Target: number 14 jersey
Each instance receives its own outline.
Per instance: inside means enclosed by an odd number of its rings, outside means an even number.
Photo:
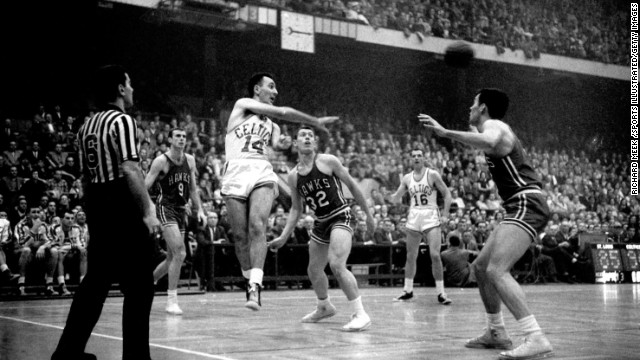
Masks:
[[[305,201],[308,206],[313,210],[318,220],[323,220],[328,219],[339,213],[346,211],[349,207],[342,190],[342,184],[339,178],[334,175],[328,175],[320,171],[316,165],[316,158],[314,158],[312,170],[307,174],[302,176],[298,171],[298,175],[296,187],[299,194]]]
[[[244,122],[227,133],[225,137],[225,153],[227,161],[242,159],[252,159],[268,161],[267,146],[270,146],[273,129],[273,123],[268,117],[260,115],[252,115]]]

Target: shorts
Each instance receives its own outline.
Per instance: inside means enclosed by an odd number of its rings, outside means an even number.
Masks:
[[[440,216],[439,209],[435,207],[431,208],[411,208],[407,217],[406,227],[407,229],[422,232],[438,226],[440,226]]]
[[[321,221],[315,220],[313,229],[310,238],[313,241],[320,244],[329,245],[330,243],[330,237],[331,233],[334,228],[341,228],[347,230],[351,234],[353,234],[353,229],[351,228],[352,218],[353,220],[350,209],[337,214],[330,218]]]
[[[502,205],[506,212],[505,216],[501,224],[512,224],[520,227],[528,233],[534,241],[537,237],[538,231],[543,230],[547,224],[549,217],[549,210],[547,205],[545,196],[538,190],[525,191],[518,193],[513,196],[506,201]]]
[[[185,232],[186,224],[186,212],[185,208],[181,207],[170,206],[162,204],[157,205],[157,216],[159,220],[163,226],[169,226],[167,225],[177,224],[180,232]]]
[[[268,161],[256,160],[234,160],[226,162],[221,189],[221,194],[226,197],[229,197],[244,201],[248,198],[253,190],[262,186],[272,184],[274,185],[274,198],[278,196],[278,176],[274,173],[272,165]]]

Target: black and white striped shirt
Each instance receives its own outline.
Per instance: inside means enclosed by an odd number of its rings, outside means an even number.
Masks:
[[[130,116],[124,113],[117,106],[111,106],[106,110],[98,113],[82,125],[78,133],[79,151],[80,164],[84,175],[89,177],[88,182],[95,184],[105,183],[116,180],[124,176],[122,165],[124,161],[139,161],[137,142],[137,126],[135,120]]]

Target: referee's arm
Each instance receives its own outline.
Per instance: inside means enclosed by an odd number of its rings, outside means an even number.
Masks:
[[[145,187],[143,175],[136,161],[126,161],[122,163],[123,173],[130,191],[136,202],[140,206],[146,224],[148,219],[155,218],[155,207],[151,201],[148,192]],[[150,233],[154,230],[150,227]]]

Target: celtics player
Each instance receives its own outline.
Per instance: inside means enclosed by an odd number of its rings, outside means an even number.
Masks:
[[[320,130],[327,133],[326,125],[336,121],[338,117],[315,117],[289,107],[278,107],[273,105],[278,93],[273,75],[266,73],[259,73],[252,76],[248,83],[248,97],[237,100],[229,118],[225,140],[225,153],[227,161],[224,168],[221,191],[228,209],[229,219],[234,237],[236,255],[240,263],[243,275],[248,282],[245,307],[255,311],[259,310],[261,305],[260,293],[262,286],[264,264],[267,252],[266,237],[266,228],[269,215],[278,191],[277,183],[278,179],[269,160],[270,147],[279,150],[291,147],[291,138],[282,136],[279,126],[270,119],[275,118],[313,126]]]
[[[441,222],[446,223],[450,208],[451,200],[451,194],[438,172],[425,166],[424,155],[422,149],[415,149],[410,152],[413,163],[413,171],[404,176],[398,189],[390,198],[398,203],[408,190],[410,197],[410,207],[406,225],[406,245],[407,253],[405,267],[404,287],[402,295],[398,296],[394,301],[410,301],[413,297],[413,283],[416,272],[418,251],[421,240],[425,235],[428,242],[432,273],[435,280],[437,297],[440,304],[447,305],[452,303],[444,291],[443,268],[440,253],[442,239],[440,226]],[[444,197],[444,206],[443,213],[441,216],[437,203],[437,196],[438,190]]]
[[[184,240],[187,204],[190,198],[197,209],[198,221],[202,223],[206,222],[206,218],[196,191],[196,166],[194,156],[184,153],[186,142],[186,131],[176,128],[170,131],[168,137],[170,148],[167,152],[155,158],[145,179],[145,184],[148,190],[158,181],[160,192],[156,203],[157,216],[162,225],[164,238],[167,245],[167,258],[157,266],[154,272],[154,280],[157,281],[168,273],[168,294],[166,310],[169,314],[182,315],[177,299],[177,288],[182,264],[186,256]]]
[[[314,130],[303,126],[297,133],[296,141],[298,149],[299,161],[297,167],[289,173],[288,181],[290,186],[298,191],[292,191],[292,208],[282,235],[269,243],[270,247],[276,249],[284,245],[289,238],[301,214],[302,200],[313,210],[317,218],[313,228],[309,245],[309,258],[308,273],[318,300],[316,310],[302,318],[302,322],[313,323],[332,316],[336,313],[336,309],[330,301],[328,293],[328,279],[324,271],[328,263],[350,304],[353,313],[350,321],[342,329],[346,331],[361,331],[367,329],[372,322],[364,310],[355,277],[345,266],[352,246],[352,229],[350,225],[353,220],[349,205],[343,195],[341,182],[344,182],[355,198],[358,204],[366,211],[368,229],[372,231],[376,225],[362,193],[348,171],[335,156],[327,154],[317,154],[315,150],[316,144]]]

